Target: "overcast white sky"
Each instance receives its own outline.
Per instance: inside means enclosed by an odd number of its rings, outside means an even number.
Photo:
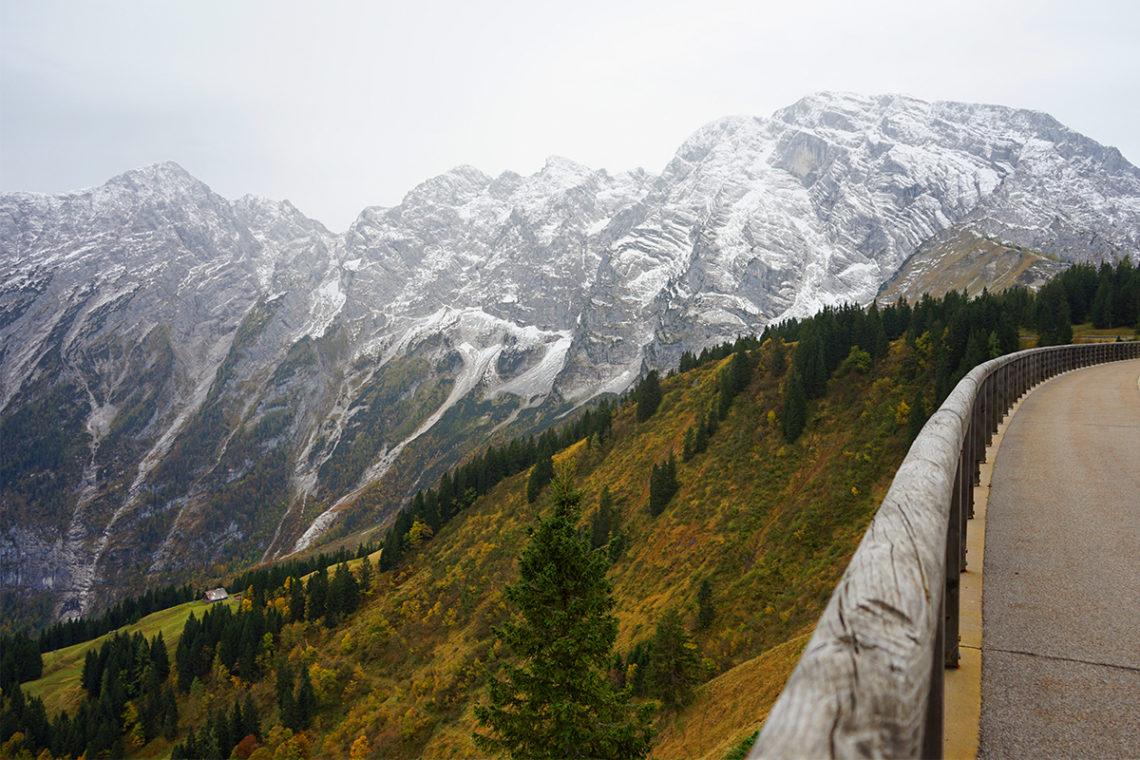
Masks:
[[[290,201],[337,232],[344,230],[365,205],[395,205],[416,184],[462,163],[493,174],[509,169],[529,175],[555,153],[612,173],[638,166],[658,173],[686,137],[704,123],[728,114],[766,115],[814,91],[897,92],[928,100],[986,102],[1042,110],[1140,164],[1140,4],[1130,0],[986,0],[857,2],[853,0],[592,0],[311,2],[200,0],[179,3],[0,0],[0,190],[65,191],[96,185],[130,168],[172,159],[229,199],[249,193]]]

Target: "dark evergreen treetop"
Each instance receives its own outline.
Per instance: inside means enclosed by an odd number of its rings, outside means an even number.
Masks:
[[[781,416],[781,427],[785,440],[791,443],[798,439],[806,423],[806,398],[802,381],[798,372],[793,371],[785,385],[783,406]]]
[[[544,447],[540,453],[528,479],[526,487],[526,496],[528,503],[533,503],[538,497],[541,492],[554,476],[553,454],[551,450]]]
[[[637,411],[636,415],[638,422],[643,422],[649,419],[657,410],[662,400],[662,393],[658,373],[654,370],[648,373],[635,391],[637,402]]]
[[[691,696],[694,685],[701,679],[702,667],[696,646],[685,629],[679,611],[675,608],[668,608],[657,623],[650,651],[647,679],[650,683],[653,695],[660,699],[667,708],[675,709],[686,703]]]

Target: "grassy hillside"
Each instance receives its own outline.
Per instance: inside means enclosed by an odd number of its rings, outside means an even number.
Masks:
[[[782,378],[766,370],[766,349],[753,353],[759,366],[747,391],[739,395],[705,452],[677,465],[680,490],[659,517],[647,512],[649,470],[671,452],[680,455],[685,430],[715,405],[717,372],[728,360],[666,379],[662,406],[648,422],[636,423],[632,403],[621,407],[608,441],[580,442],[557,456],[573,462],[584,498],[583,530],[604,486],[613,494],[629,546],[611,568],[620,626],[617,648],[623,654],[649,638],[663,610],[674,604],[693,627],[700,580],[710,579],[716,615],[708,630],[695,632],[707,678],[685,709],[659,717],[656,754],[719,757],[762,722],[891,478],[907,444],[906,420],[899,403],[914,396],[914,386],[897,381],[903,346],[876,369],[839,371],[826,398],[810,404],[807,430],[794,445],[783,442],[778,421]],[[265,753],[306,749],[314,756],[348,756],[362,735],[372,757],[471,756],[472,706],[485,697],[485,677],[501,660],[490,628],[508,614],[501,590],[516,577],[516,557],[546,502],[526,503],[526,472],[502,482],[411,554],[396,572],[379,574],[362,609],[332,631],[308,622],[285,626],[278,651],[297,669],[308,669],[320,706],[314,726],[297,738],[278,726],[265,731]],[[207,685],[212,704],[229,705],[250,687],[242,683],[212,683]],[[277,722],[270,677],[252,687],[267,726]],[[187,704],[184,717],[192,724],[205,709]]]
[[[209,604],[199,599],[147,615],[134,624],[128,625],[91,640],[43,654],[43,676],[39,679],[23,684],[22,688],[29,697],[39,697],[43,700],[48,714],[53,715],[60,710],[74,711],[80,701],[82,694],[80,679],[87,651],[97,651],[105,642],[118,633],[134,634],[139,631],[149,640],[161,633],[171,655],[186,622],[192,612],[200,616]],[[236,609],[239,602],[233,598],[221,603]]]
[[[939,297],[950,291],[965,291],[974,295],[986,288],[991,292],[1000,292],[1013,287],[1039,286],[1046,279],[1064,270],[1067,264],[1038,252],[978,235],[968,231],[960,231],[955,234],[944,233],[925,244],[907,259],[880,291],[879,298],[886,302],[896,301],[901,297],[915,299],[926,293]]]
[[[784,441],[779,420],[786,374],[771,371],[772,345],[751,352],[753,380],[735,399],[704,452],[682,462],[685,431],[717,408],[718,378],[732,359],[712,362],[662,381],[662,404],[649,420],[637,423],[632,401],[618,408],[610,437],[579,441],[555,457],[573,465],[583,498],[582,528],[585,532],[604,488],[612,494],[625,547],[611,567],[619,629],[616,648],[623,661],[636,645],[648,643],[661,616],[670,606],[679,609],[698,646],[704,673],[687,706],[658,714],[654,755],[720,758],[762,723],[909,444],[907,408],[930,374],[900,340],[878,367],[848,361],[834,375],[825,398],[809,403],[805,432],[793,445]],[[544,497],[531,504],[525,498],[527,471],[506,479],[444,525],[436,535],[409,551],[396,571],[377,574],[360,609],[331,630],[314,621],[285,624],[275,651],[265,653],[271,673],[252,684],[216,668],[197,693],[179,696],[179,736],[204,727],[209,715],[251,695],[261,715],[262,741],[252,756],[416,758],[472,755],[473,706],[486,698],[487,676],[497,670],[503,656],[490,629],[509,613],[502,590],[517,577],[516,559],[530,528],[548,508]],[[43,678],[24,687],[44,699],[48,714],[77,706],[83,656],[97,641],[48,654]],[[307,671],[318,707],[312,726],[298,735],[281,726],[273,669],[287,660],[294,672]],[[660,515],[647,510],[650,471],[673,453],[680,488]],[[193,602],[147,617],[136,626],[149,636],[161,630],[172,652]],[[703,580],[710,581],[715,615],[708,629],[696,630],[697,592]],[[139,758],[168,756],[173,743],[161,738],[130,751]],[[266,604],[288,609],[287,592],[269,593]],[[902,382],[904,363],[916,377]]]

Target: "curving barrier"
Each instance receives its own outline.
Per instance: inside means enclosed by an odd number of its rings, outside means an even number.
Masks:
[[[978,365],[963,378],[925,425],[901,465],[888,492],[827,605],[804,652],[767,719],[748,758],[942,757],[943,670],[958,665],[958,576],[965,566],[966,526],[973,509],[973,491],[988,444],[1011,405],[1034,385],[1065,371],[1104,362],[1140,358],[1140,341],[1059,346],[1020,351]]]

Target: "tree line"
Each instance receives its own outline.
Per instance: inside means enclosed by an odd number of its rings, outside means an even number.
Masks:
[[[23,733],[23,747],[38,753],[46,749],[54,756],[121,757],[129,749],[137,749],[160,734],[171,740],[177,735],[178,711],[174,693],[169,680],[171,670],[167,649],[161,633],[147,641],[140,632],[132,636],[122,632],[109,639],[97,650],[87,651],[80,682],[85,697],[73,715],[61,710],[49,722],[42,700],[26,697],[18,686],[6,691],[3,708],[0,712],[0,743],[8,742],[17,733]]]
[[[1106,262],[1097,267],[1090,264],[1076,264],[1063,272],[1058,278],[1064,291],[1072,322],[1077,324],[1091,321],[1094,328],[1101,329],[1120,327],[1135,329],[1140,328],[1140,271],[1126,255],[1115,267]]]
[[[44,653],[94,639],[116,629],[132,624],[149,614],[194,600],[202,593],[189,585],[168,585],[163,587],[149,590],[140,595],[119,601],[96,618],[80,618],[56,623],[42,631],[37,640],[39,651]]]
[[[543,473],[553,474],[552,455],[582,439],[601,441],[610,435],[615,405],[610,400],[602,400],[596,407],[587,410],[573,422],[556,429],[551,428],[539,435],[513,440],[502,446],[491,446],[464,464],[442,475],[436,488],[418,491],[408,505],[400,511],[385,536],[380,562],[380,571],[391,570],[398,566],[406,551],[419,541],[434,534],[449,520],[504,479],[533,467],[541,473],[531,476],[533,483],[528,483],[528,497],[532,502],[544,485]]]

